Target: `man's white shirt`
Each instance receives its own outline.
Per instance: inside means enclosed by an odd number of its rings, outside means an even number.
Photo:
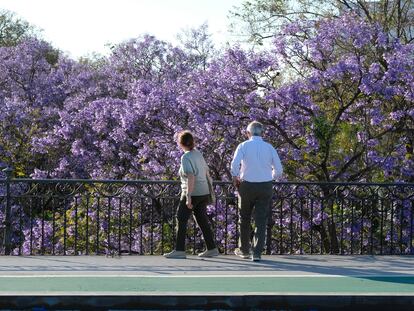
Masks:
[[[252,182],[268,182],[281,176],[283,172],[281,161],[275,148],[270,144],[266,142],[259,136],[252,136],[250,139],[238,145],[231,163],[231,175],[234,177],[239,176],[241,180]]]

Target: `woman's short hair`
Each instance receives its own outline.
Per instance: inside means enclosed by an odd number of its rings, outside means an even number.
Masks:
[[[191,132],[187,130],[183,131],[178,134],[178,140],[179,144],[188,148],[191,150],[193,149],[195,145],[194,142],[194,138]]]
[[[253,121],[247,126],[247,130],[251,135],[256,136],[261,136],[263,131],[263,124],[257,121]]]

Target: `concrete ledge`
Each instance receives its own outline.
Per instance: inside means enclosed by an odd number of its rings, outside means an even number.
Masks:
[[[164,295],[116,296],[54,296],[42,295],[40,296],[16,296],[0,297],[0,309],[12,309],[16,310],[29,309],[47,310],[51,309],[94,310],[122,309],[124,310],[196,309],[230,309],[234,310],[253,309],[292,310],[351,310],[355,311],[384,310],[396,310],[403,311],[414,310],[414,296],[367,296],[343,295],[337,296],[315,295],[234,295],[228,296],[224,295],[210,296],[179,295],[169,296]]]

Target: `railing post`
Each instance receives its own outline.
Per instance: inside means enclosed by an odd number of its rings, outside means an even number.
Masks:
[[[5,226],[4,239],[3,244],[5,248],[5,255],[10,255],[11,251],[11,200],[10,181],[13,170],[12,168],[8,167],[2,170],[6,175],[6,199],[5,220]]]
[[[273,215],[272,211],[273,205],[273,197],[270,203],[268,214],[267,224],[266,241],[266,255],[271,255],[272,247],[272,228],[274,224],[273,223],[273,219],[272,215]]]

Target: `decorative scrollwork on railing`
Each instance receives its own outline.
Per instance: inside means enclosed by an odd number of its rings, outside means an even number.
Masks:
[[[84,254],[108,252],[150,254],[160,253],[174,246],[175,210],[180,198],[180,182],[174,181],[48,180],[11,179],[9,183],[11,195],[6,197],[5,193],[0,193],[0,213],[4,214],[6,202],[10,203],[13,249],[14,254]],[[304,254],[308,253],[375,254],[400,254],[413,253],[414,184],[279,182],[273,185],[274,192],[268,230],[266,252],[279,254],[292,253]],[[214,183],[217,201],[215,205],[208,208],[217,241],[221,243],[222,251],[230,253],[237,244],[239,211],[237,207],[238,194],[231,182],[218,181]],[[203,246],[197,226],[189,225],[189,244],[193,251]],[[4,190],[7,181],[1,180],[0,190]],[[0,220],[4,222],[4,217],[0,214]]]

